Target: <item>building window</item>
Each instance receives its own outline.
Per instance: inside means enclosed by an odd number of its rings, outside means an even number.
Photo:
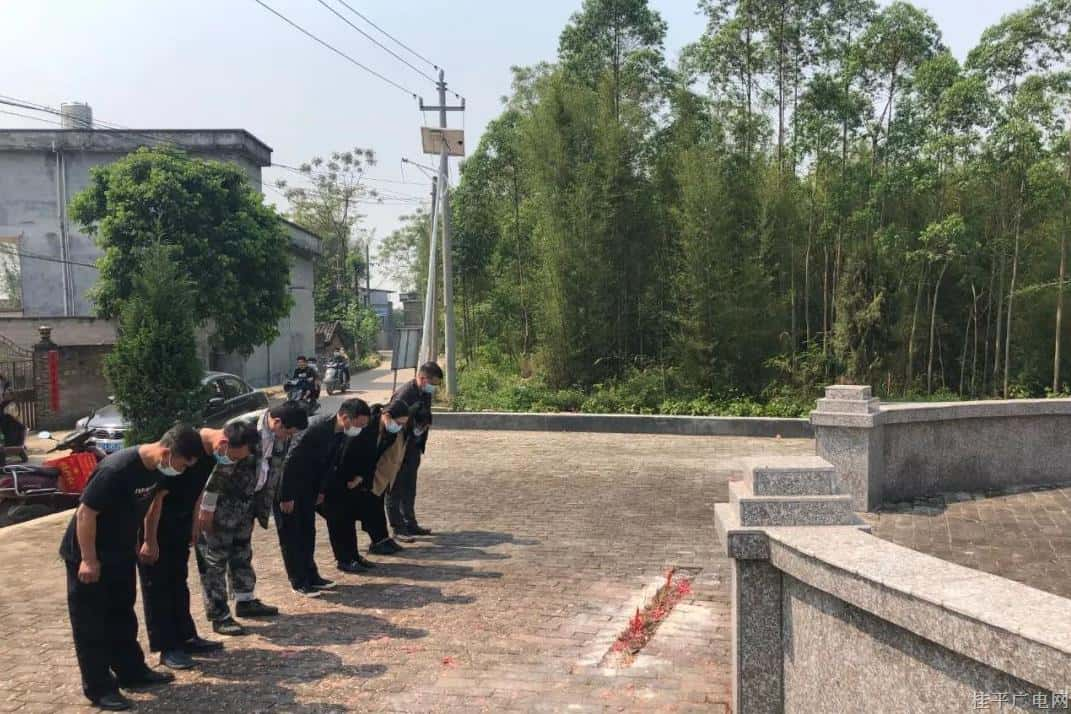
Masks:
[[[21,272],[19,254],[19,236],[0,236],[0,312],[7,313],[21,313],[22,306]]]

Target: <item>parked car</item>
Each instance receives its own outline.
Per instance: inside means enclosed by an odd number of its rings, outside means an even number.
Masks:
[[[267,397],[263,392],[254,389],[243,380],[232,374],[212,372],[206,374],[203,381],[209,394],[204,413],[205,425],[217,429],[234,418],[250,412],[266,409],[269,405]],[[97,410],[93,414],[78,421],[76,428],[89,428],[93,431],[92,443],[106,453],[111,453],[124,447],[125,432],[130,427],[116,405],[110,404]]]

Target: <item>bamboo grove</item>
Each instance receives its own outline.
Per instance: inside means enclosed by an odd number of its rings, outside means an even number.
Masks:
[[[513,90],[463,169],[453,204],[461,352],[465,361],[523,365],[556,387],[587,387],[640,370],[667,374],[684,389],[759,395],[778,389],[807,392],[833,380],[869,383],[887,395],[1023,396],[1062,391],[1070,368],[1063,304],[1068,280],[1067,244],[1071,231],[1071,0],[1041,0],[991,26],[961,63],[943,45],[941,30],[927,13],[903,1],[879,6],[869,0],[702,0],[700,32],[671,67],[663,47],[666,25],[644,0],[586,0],[562,31],[556,62],[514,70]]]

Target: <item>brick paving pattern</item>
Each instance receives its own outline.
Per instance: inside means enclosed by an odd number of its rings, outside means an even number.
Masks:
[[[322,522],[316,555],[323,573],[340,581],[336,592],[313,601],[297,598],[287,588],[275,533],[257,528],[254,545],[260,597],[284,611],[276,621],[248,621],[252,635],[228,640],[225,652],[203,660],[199,670],[180,672],[172,687],[132,695],[141,711],[300,712],[727,711],[729,675],[728,561],[720,554],[714,529],[713,504],[727,499],[727,481],[740,457],[762,453],[813,453],[813,441],[546,433],[440,432],[434,436],[420,484],[419,514],[438,534],[408,548],[401,558],[375,557],[380,566],[370,575],[343,576],[334,570]],[[51,712],[85,710],[66,615],[64,575],[55,552],[66,520],[54,517],[0,531],[0,712]],[[699,569],[691,595],[676,608],[629,669],[607,671],[600,661],[637,606],[658,587],[668,566]],[[203,634],[210,637],[193,575],[194,613]]]
[[[997,493],[966,493],[944,494],[911,502],[886,505],[881,512],[863,516],[872,524],[874,534],[889,541],[950,561],[1004,577],[1071,599],[1071,485],[1060,488],[1043,488]]]

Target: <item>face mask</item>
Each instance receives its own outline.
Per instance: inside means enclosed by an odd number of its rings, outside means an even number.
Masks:
[[[362,429],[361,427],[352,427],[345,429],[344,433],[348,437],[356,437],[361,433]]]
[[[418,428],[414,428],[413,432],[415,436],[421,436],[426,432],[426,428],[422,428],[416,427]]]
[[[171,459],[169,455],[168,461],[168,465],[164,465],[162,462],[158,467],[158,471],[165,476],[169,477],[173,477],[178,476],[180,472],[176,469],[173,468],[170,464]]]
[[[438,386],[430,383],[428,383],[423,386],[423,391],[429,395],[433,395],[437,392]]]
[[[394,421],[392,421],[387,424],[387,429],[389,433],[395,434],[399,433],[402,429],[402,425]]]
[[[215,460],[218,464],[223,465],[233,465],[234,461],[226,454],[221,454],[218,453],[214,454]]]

